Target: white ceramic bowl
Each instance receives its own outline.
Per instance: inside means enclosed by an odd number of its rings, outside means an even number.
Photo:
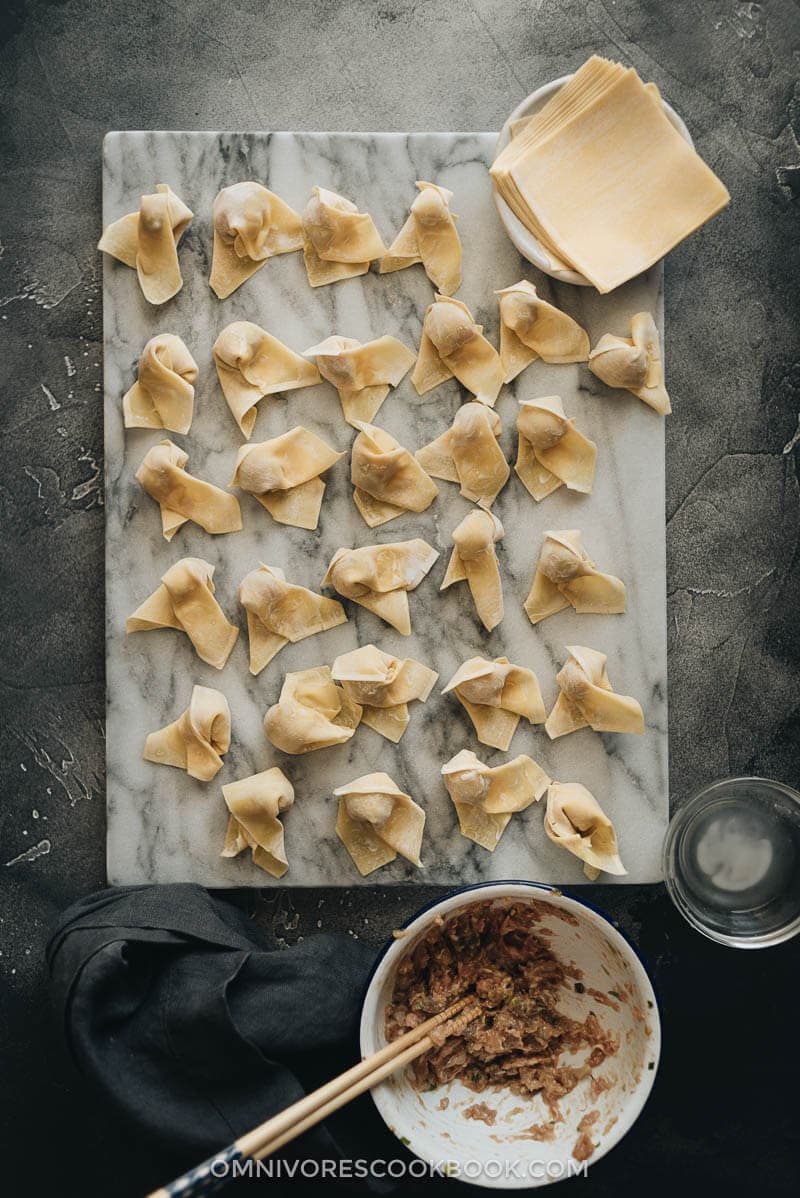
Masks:
[[[543,1142],[518,1137],[534,1123],[547,1123],[551,1117],[541,1098],[525,1099],[504,1090],[470,1091],[457,1080],[429,1092],[416,1092],[402,1071],[371,1091],[376,1105],[389,1128],[421,1160],[465,1181],[494,1188],[515,1189],[543,1185],[575,1174],[579,1164],[570,1156],[579,1134],[576,1126],[586,1112],[599,1108],[600,1118],[589,1133],[597,1146],[588,1165],[604,1156],[628,1131],[642,1110],[652,1087],[659,1059],[660,1025],[654,990],[636,951],[604,915],[584,902],[539,883],[498,881],[463,888],[427,905],[405,925],[405,935],[392,941],[378,959],[365,997],[360,1028],[361,1053],[366,1056],[385,1046],[384,1016],[399,961],[439,917],[446,918],[480,900],[534,902],[556,910],[551,918],[543,917],[554,953],[565,962],[572,962],[584,973],[583,986],[631,996],[615,1010],[577,992],[562,1000],[558,1007],[573,1018],[584,1019],[592,1008],[605,1028],[620,1038],[620,1048],[597,1069],[594,1075],[617,1079],[610,1088],[593,1098],[585,1081],[559,1102],[563,1117],[553,1141]],[[497,1112],[494,1126],[464,1117],[462,1110],[481,1101]],[[566,922],[556,911],[568,912],[576,922]]]
[[[536,237],[516,216],[497,191],[493,188],[495,204],[501,220],[510,239],[521,255],[543,272],[561,281],[581,286],[592,286],[582,274],[572,270],[551,268],[549,257]],[[513,122],[538,112],[557,91],[573,77],[571,73],[544,85],[529,95],[510,115],[501,130],[494,157],[510,142],[510,127]],[[693,145],[691,136],[683,120],[667,102],[662,100],[664,111],[669,121],[689,144]]]

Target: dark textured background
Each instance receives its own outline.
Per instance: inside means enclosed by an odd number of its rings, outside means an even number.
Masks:
[[[656,83],[687,121],[701,152],[733,193],[731,209],[673,253],[667,263],[667,362],[674,410],[667,425],[671,780],[674,804],[715,777],[752,771],[800,783],[798,668],[800,379],[797,297],[800,172],[800,8],[791,0],[739,4],[728,0],[470,0],[299,2],[151,0],[11,0],[2,16],[3,193],[0,259],[2,595],[0,876],[2,884],[3,1181],[27,1169],[24,1192],[133,1196],[158,1179],[70,1066],[48,1014],[42,951],[48,925],[60,908],[104,881],[101,308],[99,259],[101,138],[109,128],[338,129],[494,129],[535,85],[575,68],[593,51],[619,58]],[[726,1193],[789,1193],[797,1157],[796,1102],[781,1095],[796,1084],[797,953],[792,945],[754,955],[723,950],[692,933],[671,909],[662,887],[589,891],[639,942],[652,963],[664,1008],[665,1053],[652,1100],[626,1143],[594,1168],[580,1193],[623,1195],[725,1185]],[[378,941],[432,892],[421,887],[397,891],[294,891],[263,899],[259,916],[282,944],[325,927]]]

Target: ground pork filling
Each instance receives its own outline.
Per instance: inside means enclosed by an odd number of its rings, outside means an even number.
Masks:
[[[431,1090],[456,1078],[475,1092],[501,1086],[523,1096],[541,1095],[555,1120],[561,1118],[557,1102],[620,1047],[591,1012],[580,1022],[559,1012],[558,999],[577,988],[582,993],[581,971],[560,961],[549,948],[541,917],[555,911],[532,902],[498,903],[486,900],[466,907],[454,917],[436,924],[399,963],[392,999],[386,1010],[386,1039],[393,1040],[465,995],[475,995],[483,1011],[461,1034],[447,1038],[411,1064],[412,1082],[418,1090]],[[560,1065],[563,1054],[585,1054],[581,1064]],[[573,922],[573,917],[562,911],[556,914]]]

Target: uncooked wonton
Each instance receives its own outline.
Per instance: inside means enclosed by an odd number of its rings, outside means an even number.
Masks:
[[[338,593],[371,611],[403,635],[410,635],[411,627],[407,592],[415,589],[427,574],[440,554],[421,538],[408,541],[368,546],[351,549],[341,548],[334,554],[322,584],[332,586]]]
[[[264,717],[264,727],[267,738],[275,747],[286,753],[296,755],[343,743],[351,738],[361,718],[362,708],[347,696],[341,687],[334,682],[329,667],[324,666],[286,674],[277,704],[271,706]]]
[[[561,399],[556,395],[533,400],[521,401],[517,420],[518,440],[518,454],[514,469],[531,496],[538,502],[563,485],[576,492],[587,494],[592,492],[598,446],[575,428],[575,421],[565,416]]]
[[[284,839],[284,829],[279,816],[287,811],[294,803],[294,789],[282,770],[276,767],[222,786],[222,792],[230,814],[221,857],[234,857],[249,847],[254,863],[275,878],[281,878],[288,870]]]
[[[303,249],[302,221],[300,215],[274,193],[255,181],[243,181],[222,189],[215,198],[212,210],[214,237],[210,286],[220,300],[226,298],[263,266],[271,257]]]
[[[197,364],[181,338],[172,334],[160,334],[150,339],[143,349],[139,364],[137,380],[123,397],[123,415],[125,427],[164,429],[182,434],[189,432],[193,415],[194,387],[198,374]]]
[[[508,480],[510,470],[498,440],[502,428],[500,418],[494,410],[478,402],[462,404],[457,411],[450,429],[415,453],[416,460],[433,477],[460,484],[462,495],[482,507],[490,508],[498,494]]]
[[[584,875],[593,882],[602,870],[619,876],[627,873],[620,859],[614,825],[605,814],[594,796],[582,784],[553,782],[549,785],[544,823],[545,831],[550,840],[569,851],[584,861]]]
[[[136,270],[142,292],[149,302],[156,305],[166,302],[181,289],[183,282],[178,260],[177,247],[194,214],[166,184],[158,184],[155,193],[142,195],[139,210],[128,214],[106,226],[97,248]]]
[[[294,643],[347,622],[347,617],[341,604],[337,601],[320,595],[301,586],[287,582],[283,571],[277,567],[263,565],[246,575],[239,587],[239,598],[246,611],[249,638],[250,672],[256,676],[288,642]]]
[[[504,529],[498,518],[491,513],[483,510],[477,510],[468,514],[452,532],[454,546],[440,590],[446,589],[457,582],[467,581],[478,614],[485,628],[490,631],[502,621],[504,612],[502,587],[495,546],[504,535]]]
[[[143,754],[145,760],[186,770],[190,777],[206,782],[211,781],[223,766],[222,756],[230,749],[231,721],[229,705],[224,695],[217,689],[194,685],[189,706],[177,720],[146,737]]]
[[[325,486],[320,476],[344,455],[331,448],[324,440],[302,426],[298,426],[285,433],[266,442],[245,444],[238,451],[232,484],[253,495],[278,523],[311,530],[317,527]]]
[[[461,267],[462,247],[455,223],[456,218],[450,211],[451,191],[428,182],[417,181],[416,185],[420,193],[412,203],[409,216],[380,263],[380,274],[398,271],[421,262],[429,279],[441,294],[451,296],[461,285]]]
[[[338,336],[332,336],[305,351],[305,355],[314,357],[320,374],[337,389],[346,421],[355,427],[360,427],[361,422],[372,422],[392,386],[397,386],[415,361],[415,354],[395,337],[387,335],[363,344],[355,339]]]
[[[500,656],[493,661],[480,657],[471,658],[458,669],[441,693],[446,694],[453,691],[469,716],[481,743],[504,751],[508,750],[520,718],[524,717],[532,724],[545,723],[546,713],[537,677],[532,670],[510,663],[508,658]]]
[[[624,583],[617,577],[599,572],[583,547],[582,533],[578,530],[545,531],[539,560],[530,591],[524,605],[526,612],[533,625],[571,605],[577,613],[592,614],[620,614],[626,610],[626,591]]]
[[[380,772],[363,776],[333,791],[339,799],[336,831],[363,877],[394,860],[399,853],[417,867],[421,867],[420,853],[426,814],[387,774]]]
[[[616,693],[609,682],[606,666],[606,655],[585,646],[567,646],[570,657],[556,677],[561,692],[545,724],[547,735],[554,739],[588,726],[598,732],[630,733],[641,735],[645,732],[643,712],[640,705],[634,698]]]
[[[409,723],[408,703],[415,700],[425,702],[438,678],[439,674],[415,659],[401,659],[384,652],[371,643],[337,657],[332,666],[332,677],[339,682],[347,695],[363,708],[361,722],[395,743],[399,742]]]
[[[590,370],[609,387],[627,389],[660,414],[665,415],[671,412],[670,400],[664,384],[664,371],[658,331],[652,316],[643,312],[633,316],[630,325],[630,338],[623,338],[606,333],[591,351],[588,362]]]
[[[183,632],[187,635],[200,659],[218,669],[223,669],[238,636],[238,628],[229,623],[214,596],[213,574],[214,566],[200,558],[184,558],[177,562],[163,575],[159,586],[127,619],[125,632],[130,633],[168,628]]]
[[[307,360],[251,321],[237,321],[228,325],[219,335],[213,347],[213,354],[222,391],[236,422],[244,436],[249,439],[253,431],[256,418],[256,405],[265,396],[315,385],[322,381],[315,365]]]
[[[184,468],[189,455],[168,439],[157,443],[147,452],[135,475],[145,491],[160,505],[163,537],[169,542],[186,521],[194,521],[208,533],[217,535],[242,530],[241,510],[236,497],[216,486],[192,476]]]
[[[493,407],[504,381],[503,370],[499,354],[482,334],[482,326],[476,324],[468,308],[460,301],[437,293],[435,302],[428,307],[424,317],[421,341],[412,381],[419,395],[424,394],[453,376],[481,402]]]

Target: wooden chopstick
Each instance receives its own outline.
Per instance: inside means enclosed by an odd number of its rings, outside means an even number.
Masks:
[[[452,1020],[453,1026],[447,1029],[447,1036],[459,1034],[482,1010],[473,998],[465,997],[406,1033],[292,1105],[240,1137],[229,1146],[167,1185],[153,1192],[148,1198],[197,1198],[218,1188],[228,1180],[228,1169],[233,1161],[249,1158],[261,1161],[358,1096],[433,1047],[430,1032]]]

